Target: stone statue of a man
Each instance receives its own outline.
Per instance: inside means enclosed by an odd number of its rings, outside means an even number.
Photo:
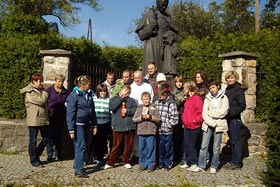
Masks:
[[[158,68],[158,71],[163,73],[168,76],[169,75],[173,77],[178,74],[178,54],[177,35],[178,31],[174,26],[171,16],[166,13],[165,11],[168,6],[169,0],[156,0],[156,9],[152,8],[143,16],[140,22],[135,31],[138,35],[141,41],[145,41],[144,49],[143,64],[142,70],[146,75],[147,71],[147,65],[152,62],[155,63]]]

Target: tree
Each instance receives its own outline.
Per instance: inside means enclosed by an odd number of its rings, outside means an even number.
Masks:
[[[2,0],[0,3],[0,15],[5,15],[8,13],[15,15],[19,13],[26,15],[31,15],[44,20],[44,16],[53,16],[57,18],[62,26],[67,26],[71,24],[79,23],[79,18],[77,15],[79,9],[80,11],[80,5],[86,5],[91,7],[97,11],[101,9],[99,5],[96,0],[67,0],[69,1],[61,0]]]
[[[262,12],[261,21],[261,27],[264,28],[279,29],[280,23],[280,13],[279,15],[280,1],[278,0],[269,0],[267,4],[266,3],[265,8]]]

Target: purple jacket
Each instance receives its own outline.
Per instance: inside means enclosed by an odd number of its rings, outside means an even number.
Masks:
[[[48,92],[49,96],[48,104],[49,116],[50,123],[64,123],[66,119],[66,109],[65,105],[66,99],[69,93],[68,94],[68,90],[63,87],[61,93],[59,93],[54,89],[54,85],[53,85],[49,87],[48,87],[46,91]]]

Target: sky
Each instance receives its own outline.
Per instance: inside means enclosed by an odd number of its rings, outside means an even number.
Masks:
[[[133,20],[141,18],[142,13],[146,7],[151,7],[155,4],[156,0],[99,0],[98,3],[102,6],[103,10],[97,12],[89,7],[83,5],[81,11],[78,12],[78,16],[80,17],[81,23],[64,28],[60,27],[60,32],[64,34],[67,37],[72,37],[79,38],[83,36],[87,38],[89,19],[91,19],[92,25],[92,41],[102,46],[106,45],[120,47],[126,47],[130,45],[136,46],[140,44],[136,39],[138,36],[133,32],[128,34],[129,28],[133,28],[134,31],[136,26],[133,21]],[[211,0],[197,0],[203,7],[207,7]],[[175,0],[169,0],[169,6],[173,4]]]

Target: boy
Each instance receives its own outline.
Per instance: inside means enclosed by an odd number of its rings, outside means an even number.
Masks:
[[[155,103],[157,106],[160,116],[161,121],[159,129],[159,164],[158,168],[160,169],[164,167],[167,171],[171,169],[173,164],[173,142],[172,138],[173,128],[176,124],[178,124],[179,117],[176,103],[173,98],[170,94],[169,90],[165,87],[159,87],[158,90],[158,99]]]
[[[133,122],[138,123],[137,132],[137,133],[139,137],[139,158],[140,170],[144,170],[146,169],[150,172],[154,170],[155,169],[156,155],[156,142],[157,124],[160,120],[159,112],[158,111],[156,107],[156,105],[151,103],[151,96],[149,92],[143,92],[141,95],[141,99],[143,104],[141,104],[138,106],[133,118]]]

